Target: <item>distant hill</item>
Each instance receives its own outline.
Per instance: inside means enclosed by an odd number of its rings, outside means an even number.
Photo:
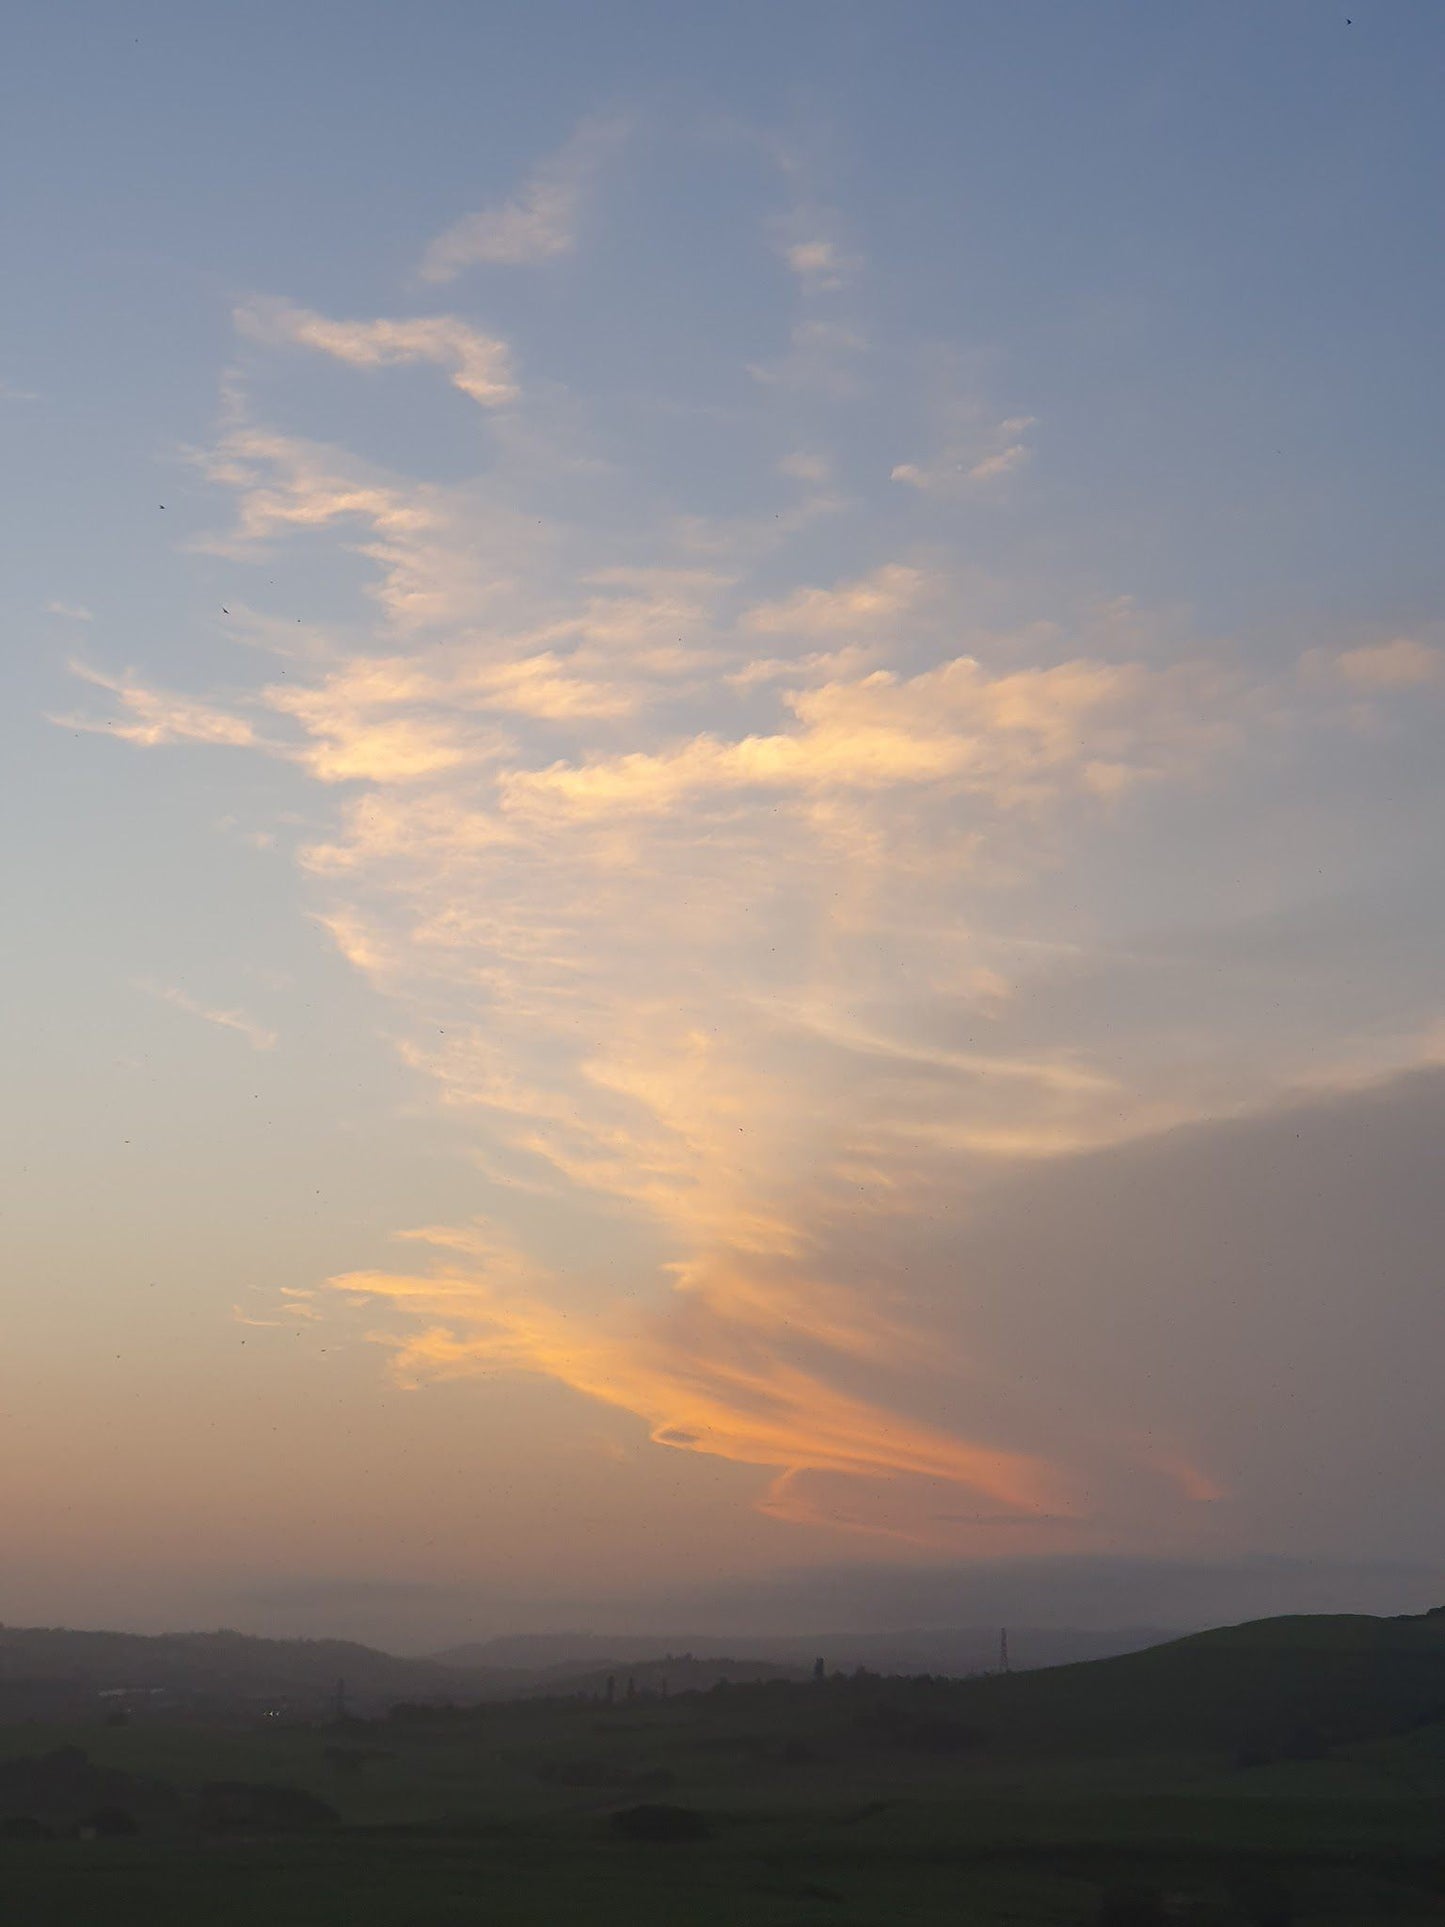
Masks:
[[[399,1700],[428,1701],[481,1697],[488,1683],[482,1677],[431,1660],[399,1658],[352,1642],[333,1640],[271,1640],[225,1631],[147,1636],[100,1631],[0,1627],[0,1715],[23,1715],[33,1707],[87,1703],[109,1694],[117,1699],[156,1693],[212,1705],[267,1704],[300,1712],[335,1708],[338,1682],[344,1682],[345,1702],[350,1711],[375,1711]]]
[[[933,1687],[899,1678],[900,1691],[930,1695],[934,1709],[997,1748],[1080,1752],[1207,1747],[1262,1759],[1312,1758],[1336,1744],[1401,1734],[1445,1719],[1445,1610],[1414,1617],[1318,1616],[1268,1619],[1149,1644],[1149,1633],[1077,1634],[1010,1629],[1011,1673],[997,1671],[997,1634],[992,1629],[895,1635],[862,1634],[722,1641],[555,1635],[483,1642],[433,1658],[407,1659],[339,1640],[267,1640],[229,1631],[151,1636],[58,1629],[0,1628],[0,1720],[87,1714],[148,1703],[205,1713],[281,1711],[295,1718],[325,1718],[335,1710],[341,1681],[348,1713],[377,1714],[400,1702],[423,1706],[580,1694],[605,1696],[610,1676],[615,1695],[706,1692],[723,1680],[742,1689],[764,1682],[804,1682],[821,1656],[830,1675],[934,1675]],[[1097,1659],[1079,1658],[1078,1647],[1133,1639],[1138,1648]]]
[[[829,1670],[961,1674],[983,1670],[997,1662],[996,1629],[892,1635],[862,1634],[739,1639],[686,1636],[519,1635],[462,1647],[428,1658],[401,1658],[354,1642],[326,1639],[267,1639],[225,1630],[148,1636],[104,1631],[0,1627],[0,1719],[43,1717],[91,1708],[107,1698],[122,1706],[150,1697],[211,1709],[269,1708],[308,1718],[334,1712],[341,1683],[346,1710],[370,1715],[400,1701],[421,1704],[529,1697],[539,1694],[605,1693],[607,1676],[633,1676],[638,1690],[682,1692],[709,1688],[720,1680],[802,1679],[822,1656]],[[1010,1636],[1017,1665],[1043,1665],[1138,1647],[1165,1635],[1142,1631],[1103,1634],[1022,1631]]]

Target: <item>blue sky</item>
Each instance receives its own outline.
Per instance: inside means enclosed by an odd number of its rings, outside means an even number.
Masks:
[[[504,1558],[510,1598],[855,1563],[1073,1556],[1406,1558],[1430,1500],[1325,1417],[1343,1363],[1407,1465],[1434,1436],[1397,1374],[1437,1338],[1419,1276],[1440,1209],[1420,1149],[1442,1064],[1439,726],[1445,681],[1438,535],[1438,10],[1361,5],[458,6],[19,8],[6,31],[1,389],[7,932],[9,1386],[24,1572],[5,1617],[76,1617],[99,1582],[132,1621],[239,1613],[259,1584],[473,1588]],[[1359,1183],[1350,1222],[1389,1222],[1378,1277],[1324,1280],[1304,1193],[1285,1185],[1242,1252],[1211,1186],[1299,1142]],[[1257,1424],[1230,1404],[1231,1359],[1299,1384]],[[1082,1265],[1075,1252],[1079,1189],[1112,1199],[1108,1241]],[[1155,1268],[1158,1170],[1178,1189],[1181,1250]],[[1120,1336],[1102,1355],[1046,1342],[1074,1322]]]

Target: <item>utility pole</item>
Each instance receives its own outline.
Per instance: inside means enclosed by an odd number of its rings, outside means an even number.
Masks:
[[[1002,1628],[1000,1634],[999,1659],[999,1672],[1007,1674],[1011,1671],[1009,1657],[1007,1628]]]

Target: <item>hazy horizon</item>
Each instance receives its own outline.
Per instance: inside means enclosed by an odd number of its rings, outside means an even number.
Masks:
[[[1417,1615],[1445,1603],[1445,1571],[1410,1563],[1340,1566],[1259,1557],[1214,1563],[1082,1556],[902,1570],[865,1564],[767,1573],[754,1582],[643,1595],[518,1597],[463,1585],[425,1584],[374,1577],[278,1579],[262,1587],[190,1592],[178,1584],[170,1608],[100,1601],[62,1621],[8,1619],[1,1626],[54,1624],[72,1631],[154,1635],[230,1631],[264,1638],[346,1639],[407,1656],[424,1657],[457,1647],[530,1637],[611,1640],[791,1641],[817,1636],[878,1638],[1009,1630],[1016,1649],[1028,1632],[1181,1634],[1285,1614]]]
[[[929,1624],[1196,1625],[1273,1610],[1418,1611],[1438,1602],[1445,1108],[1445,611],[1438,526],[1442,11],[1410,0],[1193,7],[932,4],[389,6],[84,4],[15,14],[5,85],[7,303],[0,352],[5,518],[6,961],[0,1621],[345,1634],[404,1651],[611,1615],[757,1632]]]

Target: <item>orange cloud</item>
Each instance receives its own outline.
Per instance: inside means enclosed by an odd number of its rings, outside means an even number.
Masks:
[[[619,756],[507,774],[500,787],[505,808],[589,817],[621,810],[654,813],[669,810],[692,795],[751,788],[806,790],[911,788],[940,783],[995,796],[1004,805],[1073,787],[1108,796],[1148,773],[1163,741],[1181,747],[1205,727],[1191,707],[1189,679],[1126,665],[1079,661],[991,678],[974,658],[961,657],[904,680],[887,671],[784,694],[798,726],[786,732],[728,742],[708,733],[661,752],[632,751]]]
[[[1055,1516],[1069,1507],[1067,1479],[1038,1457],[963,1439],[846,1393],[755,1341],[746,1322],[726,1320],[711,1306],[612,1330],[582,1315],[564,1315],[547,1302],[544,1289],[523,1290],[526,1266],[480,1241],[477,1256],[504,1281],[494,1287],[483,1272],[442,1265],[428,1275],[354,1272],[331,1279],[331,1288],[354,1299],[388,1302],[429,1323],[420,1331],[386,1338],[402,1380],[479,1375],[499,1369],[538,1373],[640,1417],[654,1443],[772,1469],[790,1481],[809,1473],[835,1474],[851,1481],[926,1479],[965,1491],[990,1504]],[[786,1488],[775,1484],[763,1503],[777,1509]]]

